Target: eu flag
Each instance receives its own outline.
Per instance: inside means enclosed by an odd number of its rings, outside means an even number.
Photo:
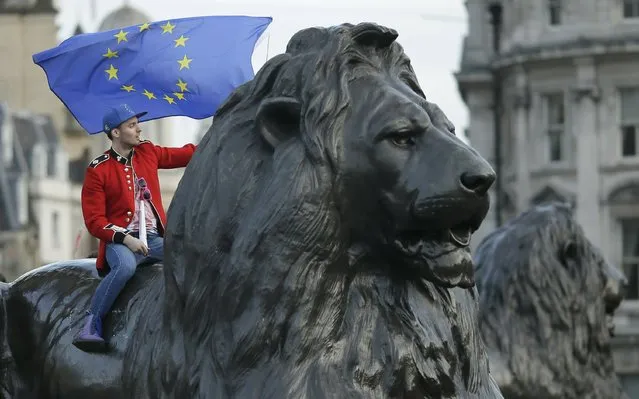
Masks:
[[[170,116],[186,116],[197,119],[210,117],[235,88],[254,77],[251,59],[256,42],[271,22],[271,17],[225,16],[207,16],[161,21],[102,32],[78,35],[68,39],[56,47],[33,55],[33,61],[45,71],[50,89],[57,95],[83,127],[91,134],[103,132],[102,117],[109,107],[123,103],[131,105],[134,109],[148,112],[141,121]]]

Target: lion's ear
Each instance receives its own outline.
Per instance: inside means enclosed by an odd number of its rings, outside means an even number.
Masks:
[[[293,98],[287,97],[268,98],[262,102],[257,110],[256,121],[256,125],[265,141],[274,148],[281,143],[296,135],[299,131],[300,127],[301,111],[301,106],[300,102]]]

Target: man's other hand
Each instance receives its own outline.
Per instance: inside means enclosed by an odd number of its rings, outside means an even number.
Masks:
[[[144,256],[148,256],[149,249],[141,240],[132,236],[127,234],[124,239],[123,242],[132,252],[137,253],[143,254]]]

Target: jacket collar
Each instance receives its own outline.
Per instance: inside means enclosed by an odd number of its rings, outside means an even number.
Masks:
[[[112,158],[113,158],[118,162],[124,165],[126,165],[128,160],[129,160],[133,157],[134,153],[134,149],[133,148],[128,156],[125,156],[118,153],[112,148],[110,148],[108,152]]]

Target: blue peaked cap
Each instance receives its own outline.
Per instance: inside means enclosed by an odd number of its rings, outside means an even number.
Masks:
[[[105,114],[103,118],[103,125],[105,133],[109,133],[112,129],[117,128],[121,124],[131,118],[135,117],[139,118],[147,114],[147,112],[141,112],[137,113],[127,104],[121,104],[117,106],[110,108]]]

